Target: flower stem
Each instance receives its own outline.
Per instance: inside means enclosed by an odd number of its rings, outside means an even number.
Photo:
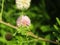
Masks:
[[[19,28],[17,27],[12,25],[3,21],[0,21],[0,23],[4,24],[5,25],[13,28],[17,30]]]
[[[2,20],[3,9],[4,5],[4,0],[2,0],[2,7],[0,16],[0,20]]]

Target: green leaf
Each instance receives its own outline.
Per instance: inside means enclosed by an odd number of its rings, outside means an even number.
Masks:
[[[60,21],[58,17],[56,17],[57,22],[60,26]]]
[[[8,43],[7,42],[3,37],[0,37],[0,41],[4,43]]]
[[[60,30],[59,29],[57,25],[53,25],[56,30]]]
[[[20,32],[22,35],[26,35],[28,31],[30,31],[29,27],[19,26],[21,27],[17,30],[19,34]]]
[[[40,27],[40,28],[42,31],[43,32],[49,31],[50,30],[50,26],[47,25],[45,26],[46,25]]]

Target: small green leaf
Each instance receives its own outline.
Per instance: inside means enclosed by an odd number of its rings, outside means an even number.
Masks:
[[[46,25],[47,26],[41,26],[40,29],[44,32],[49,31],[50,30],[50,26]]]
[[[60,26],[60,21],[58,17],[56,17],[57,22]]]
[[[58,25],[53,25],[56,30],[60,29],[56,26]]]
[[[28,31],[30,31],[29,27],[27,27],[19,26],[21,27],[17,30],[19,34],[20,32],[22,35],[26,35]]]

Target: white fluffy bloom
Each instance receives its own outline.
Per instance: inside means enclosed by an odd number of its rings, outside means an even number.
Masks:
[[[18,17],[17,22],[17,26],[22,26],[20,25],[25,26],[29,26],[31,23],[30,18],[27,16],[20,16],[22,17]]]
[[[31,0],[16,0],[16,4],[17,8],[23,10],[23,9],[27,9],[31,6],[30,5]]]

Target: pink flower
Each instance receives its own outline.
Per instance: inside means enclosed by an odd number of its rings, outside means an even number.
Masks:
[[[22,17],[18,17],[17,22],[17,26],[22,26],[20,25],[25,26],[29,26],[31,22],[29,17],[27,16],[20,16]]]

